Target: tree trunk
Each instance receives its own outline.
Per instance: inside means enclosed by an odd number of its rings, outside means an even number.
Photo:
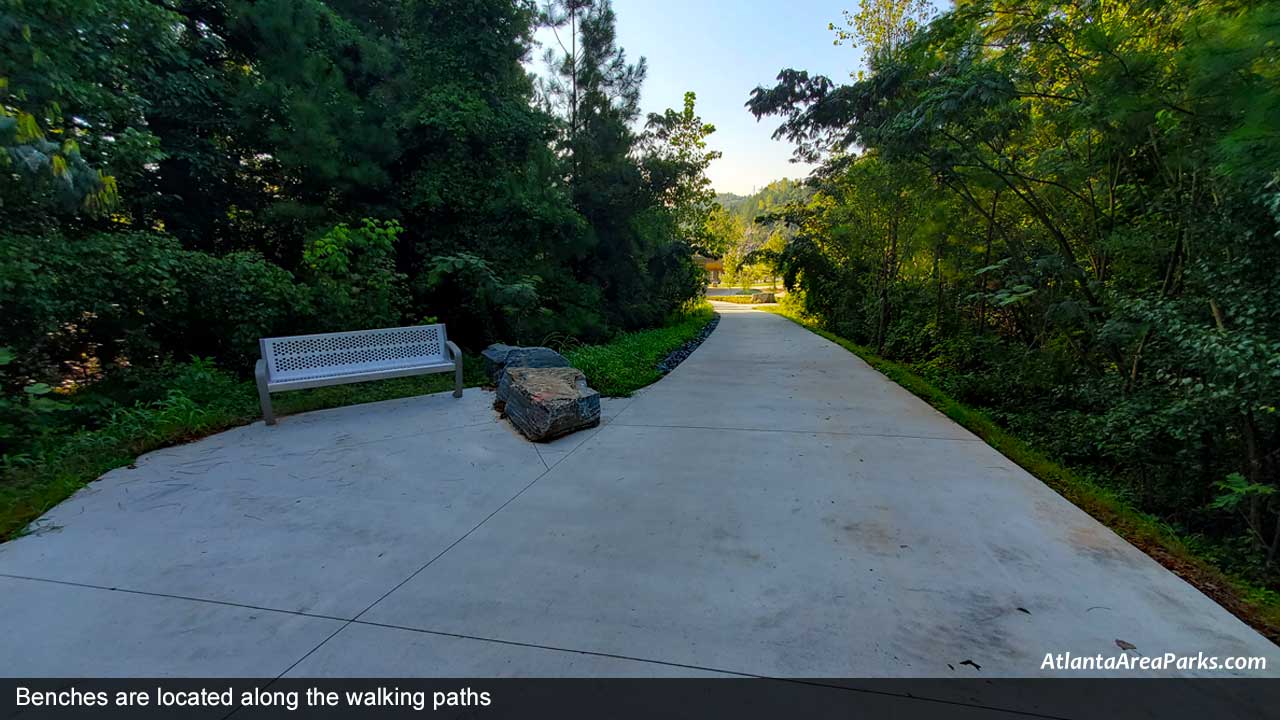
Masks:
[[[877,354],[883,354],[891,311],[889,305],[889,290],[896,277],[896,261],[898,241],[898,219],[896,215],[891,222],[890,237],[890,246],[886,259],[880,291],[879,313],[876,342]]]
[[[935,247],[935,251],[933,261],[933,274],[936,284],[935,324],[935,328],[940,332],[942,325],[942,316],[944,289],[940,269],[941,243],[938,243]]]
[[[1273,537],[1267,550],[1264,565],[1269,568],[1273,566],[1277,559],[1278,552],[1280,552],[1280,515],[1276,515],[1273,531]]]
[[[1184,234],[1180,233],[1176,239],[1162,284],[1161,297],[1166,298],[1170,297],[1176,284],[1177,271],[1183,254],[1184,244]],[[1150,328],[1146,328],[1140,337],[1133,355],[1129,376],[1123,389],[1127,392],[1135,386],[1139,375],[1142,353],[1150,335]],[[1215,304],[1213,307],[1219,330],[1223,330],[1223,324],[1219,313]]]
[[[995,220],[999,195],[998,191],[993,193],[991,210],[987,217],[988,224],[986,232],[983,267],[989,267],[991,263],[993,236],[995,231]],[[976,283],[976,291],[982,293],[978,308],[978,330],[980,334],[985,334],[987,325],[986,321],[987,309],[985,292],[986,286],[986,275],[977,275],[975,279]]]
[[[1258,445],[1256,422],[1253,415],[1252,408],[1246,410],[1243,428],[1243,434],[1246,447],[1247,475],[1248,481],[1253,484],[1259,484],[1262,480],[1262,462],[1260,449]],[[1250,505],[1248,511],[1248,522],[1254,528],[1260,543],[1266,543],[1263,539],[1262,508],[1265,499],[1254,494],[1250,499]]]

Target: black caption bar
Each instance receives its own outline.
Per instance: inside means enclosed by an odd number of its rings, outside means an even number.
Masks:
[[[0,681],[4,695],[0,717],[29,719],[92,718],[425,718],[702,718],[1064,718],[1086,720],[1098,718],[1280,718],[1280,681],[1260,680],[1083,679],[1077,680],[788,680],[742,679],[673,680],[645,679],[402,679],[293,679],[11,679]]]

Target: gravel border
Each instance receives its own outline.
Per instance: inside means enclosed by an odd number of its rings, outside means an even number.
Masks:
[[[721,317],[719,313],[714,313],[713,318],[706,323],[694,338],[688,341],[678,348],[670,353],[657,364],[656,368],[660,374],[664,376],[673,370],[678,365],[686,359],[707,339],[718,324]]]

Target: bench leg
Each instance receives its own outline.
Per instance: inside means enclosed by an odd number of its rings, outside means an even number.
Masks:
[[[455,389],[453,395],[456,399],[463,396],[463,356],[457,345],[451,341],[446,342],[446,350],[455,366]]]
[[[255,377],[261,406],[265,424],[270,425],[276,424],[269,392],[267,386],[267,378],[265,360],[259,359],[256,364],[255,369]]]

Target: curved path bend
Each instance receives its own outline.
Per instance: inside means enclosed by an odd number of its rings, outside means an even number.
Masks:
[[[523,441],[490,411],[490,394],[470,389],[460,401],[443,394],[285,417],[274,429],[256,424],[142,457],[135,466],[111,472],[37,521],[33,534],[0,546],[0,664],[7,675],[371,676],[686,675],[993,677],[1063,674],[1041,667],[1046,653],[1116,656],[1121,639],[1145,655],[1267,656],[1267,678],[1280,674],[1277,647],[970,434],[839,347],[779,317],[721,303],[722,323],[701,348],[665,379],[628,400],[606,401],[604,426],[539,447]]]

